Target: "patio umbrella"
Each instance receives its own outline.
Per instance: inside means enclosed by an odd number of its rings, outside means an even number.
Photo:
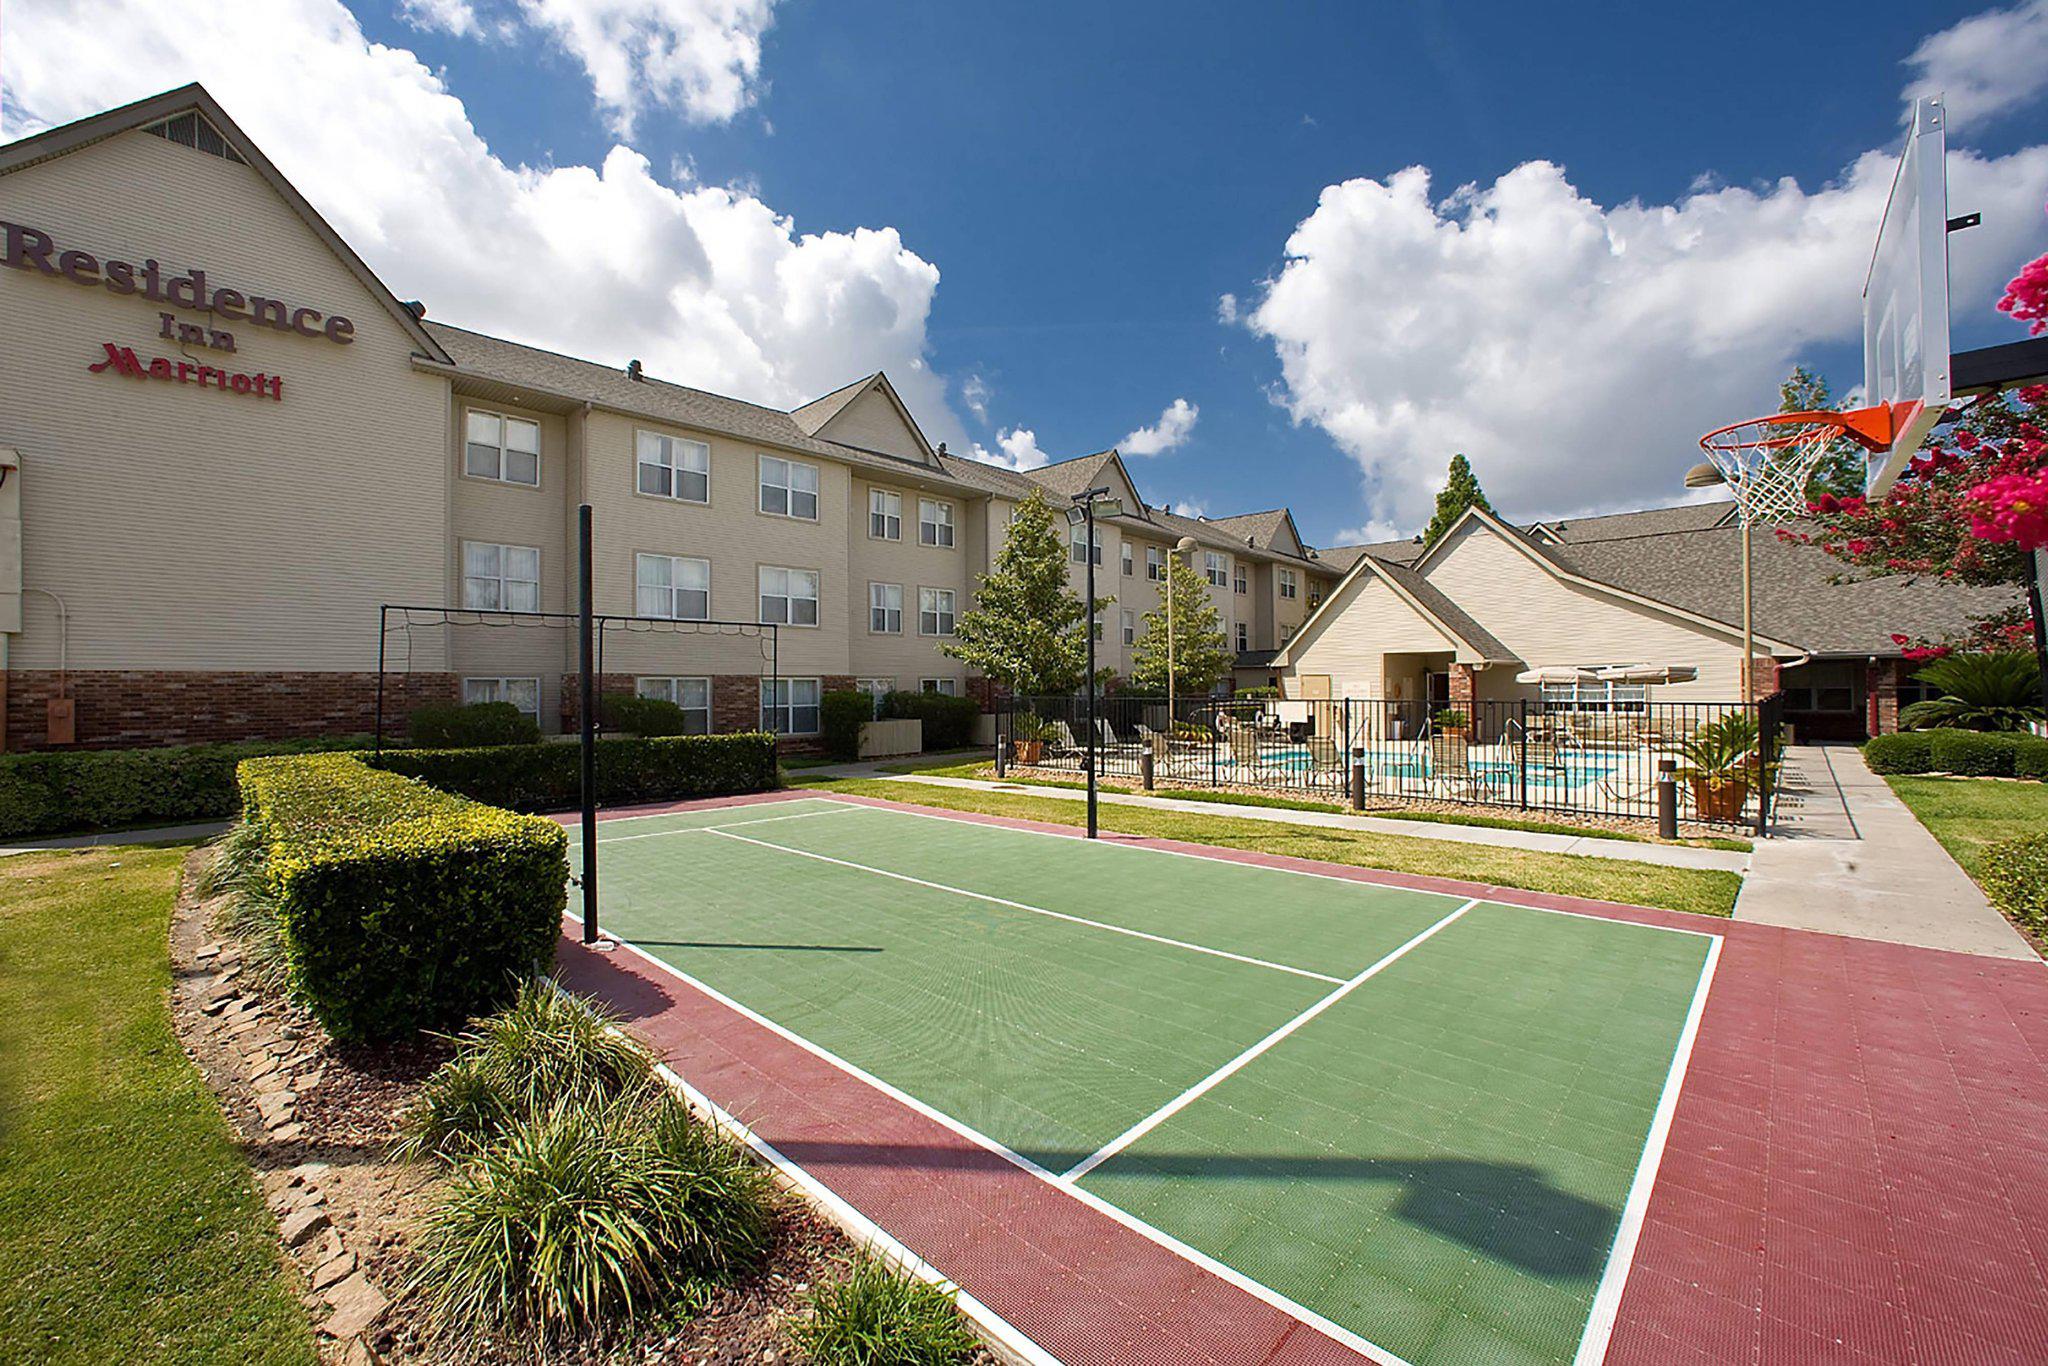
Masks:
[[[1526,684],[1570,684],[1603,681],[1603,677],[1595,668],[1586,666],[1545,666],[1524,671],[1516,675],[1516,682]]]
[[[1594,676],[1598,681],[1647,684],[1669,684],[1695,681],[1698,676],[1698,667],[1687,665],[1668,665],[1635,664],[1631,665],[1609,666],[1596,670]]]

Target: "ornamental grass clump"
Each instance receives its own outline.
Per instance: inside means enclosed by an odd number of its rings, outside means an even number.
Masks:
[[[806,1297],[807,1315],[792,1322],[788,1333],[796,1346],[820,1366],[945,1366],[969,1360],[980,1344],[961,1319],[954,1296],[934,1285],[904,1277],[874,1257],[857,1258],[845,1280],[817,1285]]]

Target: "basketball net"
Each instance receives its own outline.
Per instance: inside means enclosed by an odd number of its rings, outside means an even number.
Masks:
[[[1807,486],[1815,470],[1841,439],[1850,439],[1872,451],[1886,448],[1894,418],[1888,406],[1845,412],[1805,411],[1774,414],[1725,426],[1703,436],[1698,443],[1735,498],[1742,521],[1750,525],[1782,523],[1807,515]]]

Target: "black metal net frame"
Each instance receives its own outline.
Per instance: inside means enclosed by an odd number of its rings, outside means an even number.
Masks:
[[[381,754],[385,735],[387,703],[386,677],[393,673],[411,673],[411,631],[457,627],[563,630],[573,643],[580,619],[580,613],[394,604],[380,604],[373,752]],[[693,637],[714,636],[726,639],[761,639],[761,661],[767,666],[759,676],[770,684],[771,696],[780,695],[779,624],[723,619],[690,620],[600,613],[592,615],[595,656],[594,677],[600,684],[605,675],[605,644],[610,633]],[[394,632],[404,632],[407,656],[402,668],[392,669],[389,646]],[[602,706],[596,706],[597,728],[602,731]],[[573,663],[564,663],[564,675],[576,672]]]

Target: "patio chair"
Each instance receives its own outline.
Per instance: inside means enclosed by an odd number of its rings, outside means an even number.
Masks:
[[[1233,763],[1246,768],[1256,768],[1260,760],[1259,739],[1253,727],[1239,725],[1228,725],[1226,733]]]
[[[1311,772],[1318,775],[1341,774],[1345,766],[1344,756],[1341,748],[1333,738],[1311,736],[1307,741]]]
[[[1083,748],[1071,729],[1065,721],[1055,720],[1049,723],[1050,734],[1047,747],[1051,751],[1073,751]]]
[[[1429,776],[1432,795],[1469,798],[1479,795],[1484,779],[1471,767],[1470,741],[1463,732],[1439,732],[1429,743]]]

